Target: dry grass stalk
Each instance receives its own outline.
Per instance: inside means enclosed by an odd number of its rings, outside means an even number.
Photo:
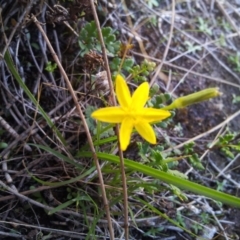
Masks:
[[[49,49],[52,55],[54,60],[59,68],[60,71],[62,75],[66,82],[69,91],[72,97],[76,107],[77,111],[78,112],[80,117],[87,136],[88,141],[93,157],[98,172],[100,185],[101,188],[104,205],[106,212],[109,227],[109,231],[113,234],[113,230],[110,212],[107,198],[105,189],[104,182],[100,166],[96,153],[93,143],[92,139],[88,126],[86,122],[85,117],[78,102],[78,100],[70,82],[67,75],[52,46],[41,25],[37,19],[34,15],[32,15],[32,19],[41,33],[42,33],[43,37],[46,42]]]
[[[110,67],[109,67],[107,54],[105,45],[101,30],[100,24],[99,21],[93,0],[90,0],[91,4],[92,10],[96,24],[102,48],[103,58],[104,56],[105,66],[106,68],[108,81],[110,89],[111,99],[113,103],[114,107],[115,106],[117,105],[115,97],[114,89],[113,84],[111,77]],[[124,162],[123,153],[120,147],[120,143],[118,140],[118,144],[120,163],[121,172],[123,188],[124,208],[125,229],[125,239],[128,240],[129,236],[129,232],[128,213],[128,201],[127,184],[125,172]],[[115,131],[118,138],[119,140],[119,126],[116,126]]]

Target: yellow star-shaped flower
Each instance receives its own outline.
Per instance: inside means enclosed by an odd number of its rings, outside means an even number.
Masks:
[[[120,145],[123,152],[127,148],[130,142],[131,134],[134,128],[135,128],[140,135],[146,140],[152,144],[156,144],[156,136],[154,130],[150,124],[156,122],[163,120],[171,115],[169,111],[158,109],[152,108],[148,108],[144,107],[149,97],[149,84],[146,82],[142,83],[135,91],[131,97],[130,91],[124,79],[121,75],[117,75],[116,80],[116,95],[120,106],[102,108],[97,110],[92,113],[92,117],[103,122],[112,123],[121,123],[119,136],[120,138]]]

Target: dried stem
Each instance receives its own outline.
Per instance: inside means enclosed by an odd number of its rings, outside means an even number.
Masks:
[[[53,48],[51,44],[42,27],[37,19],[34,15],[32,15],[32,19],[43,36],[52,55],[54,59],[54,60],[58,66],[61,73],[66,82],[69,91],[72,97],[78,112],[82,121],[82,123],[86,133],[88,141],[93,157],[98,172],[100,185],[101,188],[104,205],[106,212],[111,239],[114,239],[113,234],[113,230],[108,201],[106,194],[103,178],[99,162],[96,153],[93,143],[92,139],[88,126],[86,122],[85,117],[78,102],[78,100],[66,73]]]
[[[164,64],[170,47],[172,39],[174,26],[175,16],[175,0],[172,0],[172,13],[171,24],[169,36],[168,41],[166,48],[164,52],[163,58],[159,66],[158,66],[152,79],[151,80],[150,85],[151,87],[154,83],[162,68],[163,64]]]
[[[122,180],[123,187],[124,207],[124,211],[125,231],[125,240],[128,240],[129,236],[128,209],[128,201],[127,184],[125,172],[124,162],[123,153],[120,147],[119,136],[119,127],[117,124],[116,129],[116,133],[118,137],[118,146],[119,152],[120,164]],[[108,59],[105,45],[101,30],[101,28],[98,17],[95,7],[94,2],[94,0],[90,0],[91,4],[92,10],[98,31],[99,38],[101,43],[103,57],[105,62],[105,66],[107,73],[108,81],[110,89],[111,99],[113,103],[114,107],[118,104],[116,102],[114,89],[113,84],[111,77],[111,74],[108,62]]]

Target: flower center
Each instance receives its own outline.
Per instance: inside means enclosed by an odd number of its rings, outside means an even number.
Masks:
[[[136,110],[132,109],[128,109],[126,112],[126,116],[130,119],[128,120],[131,121],[135,124],[139,121],[139,118]]]

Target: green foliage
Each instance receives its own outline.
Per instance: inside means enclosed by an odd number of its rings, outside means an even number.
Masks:
[[[56,63],[52,63],[50,60],[48,63],[47,61],[47,66],[45,68],[46,71],[51,72],[55,72],[53,71],[57,68],[57,64]]]
[[[139,83],[147,81],[147,76],[149,76],[150,72],[151,72],[155,69],[156,65],[156,63],[149,61],[145,59],[140,65],[137,65],[133,66],[130,70],[130,72],[132,75],[133,80],[137,83]]]
[[[200,230],[204,229],[203,228],[199,223],[195,223],[191,225],[191,227],[196,235],[197,234],[198,234]]]
[[[118,72],[121,65],[121,70],[126,70],[124,71],[130,72],[134,64],[134,60],[131,58],[125,58],[122,64],[122,59],[118,56],[119,50],[120,52],[121,45],[120,41],[116,40],[116,36],[112,28],[108,27],[105,27],[101,29],[104,41],[107,51],[108,56],[114,57],[109,61],[110,70],[111,68],[112,73],[117,72]],[[101,45],[99,39],[96,25],[94,21],[87,23],[83,29],[81,31],[79,35],[79,44],[81,51],[80,55],[83,56],[87,53],[88,53],[92,50],[99,52],[101,52]]]
[[[142,162],[149,162],[149,159],[147,157],[149,153],[149,150],[150,146],[148,142],[137,142],[138,149],[138,153],[142,160]]]
[[[94,21],[88,23],[84,26],[80,32],[79,37],[79,44],[81,51],[80,55],[83,56],[91,50],[94,50],[98,52],[101,52],[101,46],[98,35],[96,24]],[[105,27],[101,29],[105,45],[109,55],[115,56],[119,50],[120,48],[120,41],[117,41],[113,29],[109,27]]]
[[[149,95],[151,96],[149,97],[152,97],[159,93],[160,91],[159,85],[156,83],[154,83],[150,89]]]
[[[97,108],[90,105],[88,105],[85,110],[85,116],[87,117],[85,117],[88,127],[91,133],[92,131],[93,135],[95,133],[96,135],[96,124],[95,120],[91,117],[92,112],[96,110]]]
[[[148,231],[144,233],[144,236],[153,237],[157,236],[158,237],[159,237],[159,233],[161,233],[164,229],[164,227],[151,227]]]
[[[46,202],[40,191],[38,192],[33,192],[32,195],[37,202],[46,204]],[[31,187],[30,185],[30,190],[34,190],[35,188],[36,187],[32,185]]]
[[[190,157],[189,155],[189,160],[191,164],[194,168],[199,170],[203,170],[205,169],[201,162],[201,161],[198,154],[197,153],[193,153]]]
[[[216,147],[220,148],[221,151],[228,157],[232,159],[236,156],[237,153],[240,153],[240,142],[238,139],[237,141],[238,134],[236,133],[229,132],[223,136],[220,136],[218,141],[215,146]]]
[[[233,65],[234,68],[233,68],[236,72],[240,72],[240,52],[236,52],[235,54],[228,57],[228,62]]]
[[[8,144],[5,142],[0,142],[0,149],[4,149],[8,147]]]
[[[152,98],[149,104],[152,106],[150,107],[157,108],[158,108],[158,109],[163,107],[163,104],[167,104],[165,103],[168,102],[171,98],[170,94],[168,93],[162,93],[158,94],[152,97]]]
[[[192,52],[194,55],[196,52],[197,51],[201,51],[202,49],[202,47],[200,46],[196,46],[192,43],[188,41],[185,41],[185,44],[187,48],[187,51]]]
[[[98,122],[98,129],[99,127],[98,131],[99,130],[97,134],[99,134],[99,137],[102,138],[108,138],[115,135],[115,133],[113,129],[113,125],[100,122]]]
[[[168,165],[165,161],[165,158],[161,152],[157,150],[154,150],[152,147],[150,150],[151,154],[150,156],[151,162],[150,166],[157,168],[165,172],[168,172]]]
[[[240,96],[238,96],[234,94],[232,94],[233,98],[232,103],[235,104],[240,103]]]
[[[209,27],[207,22],[205,21],[207,20],[205,20],[201,17],[198,18],[199,27],[200,31],[201,31],[207,34],[212,35],[212,31]]]
[[[185,179],[187,178],[184,174],[176,170],[171,170],[170,167],[174,167],[179,163],[174,159],[171,160],[171,161],[162,154],[163,148],[164,147],[158,146],[151,148],[149,144],[147,143],[143,143],[143,145],[140,141],[138,144],[139,151],[139,155],[141,156],[143,162],[149,166],[153,167],[154,168],[159,169],[164,172],[166,172],[172,175]],[[180,189],[173,185],[170,185],[169,188],[174,194],[174,195],[178,197],[182,200],[187,200],[186,196]],[[176,164],[171,164],[174,162]]]
[[[74,190],[73,192],[73,189],[68,187],[66,189],[68,193],[67,195],[67,199],[70,200],[76,197],[77,197],[78,194],[79,193]]]
[[[158,21],[157,15],[156,17],[155,15],[149,18],[149,22],[155,27],[157,27]]]
[[[220,18],[220,26],[222,26],[226,32],[229,32],[233,30],[233,29],[230,23],[228,22],[230,21],[226,21],[224,18]]]
[[[195,144],[193,143],[195,142],[191,142],[189,143],[184,145],[184,153],[186,154],[190,154],[194,152],[193,148]]]
[[[157,0],[145,0],[148,6],[148,7],[152,9],[152,8],[160,6],[159,5],[159,4]]]
[[[40,48],[38,44],[36,43],[31,43],[31,45],[34,49],[39,50]]]
[[[68,194],[69,200],[59,205],[48,212],[49,215],[56,213],[61,210],[64,209],[73,204],[76,204],[76,208],[78,211],[78,207],[80,203],[85,202],[87,203],[91,201],[92,202],[95,204],[95,203],[89,195],[82,191],[78,191],[74,194],[70,188],[68,188],[69,193]]]
[[[110,68],[113,71],[111,72],[116,72],[118,71],[122,61],[122,59],[118,57],[116,57],[112,59],[109,64]],[[121,69],[126,71],[129,72],[130,72],[134,64],[134,60],[131,58],[126,58],[126,60],[125,58],[121,67]]]
[[[185,222],[180,211],[178,211],[177,210],[176,219],[179,224],[180,225],[184,227],[185,229],[186,227]]]
[[[195,145],[194,142],[190,142],[192,143],[185,144],[184,147],[184,154],[188,155],[187,159],[188,159],[193,167],[200,170],[204,170],[205,169],[201,162],[201,161],[197,153],[195,153],[194,146]]]
[[[188,199],[186,195],[177,187],[173,185],[170,185],[171,191],[172,189],[173,194],[183,201],[187,201]]]
[[[226,40],[226,36],[225,35],[221,33],[221,34],[217,43],[219,45],[222,47],[226,47],[227,45]]]
[[[203,212],[200,214],[201,222],[205,225],[206,225],[210,223],[211,219],[209,214],[205,212]]]
[[[137,142],[139,151],[138,153],[142,160],[142,162],[154,168],[159,169],[165,172],[168,172],[168,164],[169,163],[165,162],[165,157],[161,152],[163,151],[163,147],[161,146],[159,146],[151,147],[149,143],[147,142],[141,143],[143,142]]]
[[[176,124],[173,129],[176,133],[177,135],[181,137],[184,136],[183,129],[183,128],[180,122]]]
[[[225,185],[226,187],[227,180],[225,179],[221,182],[217,181],[217,190],[220,191],[224,191]]]

